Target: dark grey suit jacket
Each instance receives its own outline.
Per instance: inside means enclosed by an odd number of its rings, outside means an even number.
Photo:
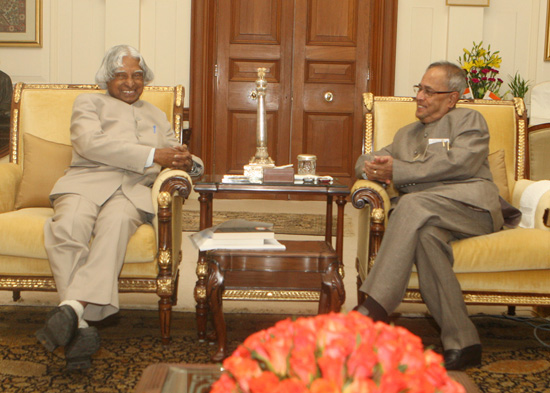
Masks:
[[[487,159],[489,151],[489,134],[487,125],[482,115],[473,109],[455,108],[434,123],[424,124],[418,121],[402,128],[397,132],[391,144],[374,153],[376,155],[388,155],[393,157],[393,183],[400,194],[414,192],[429,192],[473,206],[490,212],[493,222],[494,231],[504,226],[498,187],[494,184]],[[362,177],[365,158],[363,154],[357,161],[355,169],[357,177]]]

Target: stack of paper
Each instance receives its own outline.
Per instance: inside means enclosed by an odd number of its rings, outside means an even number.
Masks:
[[[269,223],[251,221],[239,219],[230,220],[216,226],[209,228],[203,230],[190,236],[193,245],[201,251],[205,251],[215,249],[235,249],[284,250],[286,247],[275,239],[273,229],[273,224]]]

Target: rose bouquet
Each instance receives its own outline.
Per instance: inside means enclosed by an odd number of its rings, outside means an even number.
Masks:
[[[467,81],[471,91],[473,98],[481,99],[490,97],[492,92],[494,94],[493,98],[499,99],[499,90],[503,80],[498,77],[500,65],[502,61],[498,51],[492,53],[489,45],[487,49],[483,48],[482,42],[476,45],[474,41],[472,50],[463,49],[464,53],[458,60],[461,66],[467,72]]]
[[[249,336],[235,352],[223,362],[224,372],[212,387],[211,393],[353,393],[357,392],[366,393],[428,393],[433,392],[452,393],[465,393],[464,388],[449,377],[442,363],[442,357],[431,350],[424,350],[421,340],[404,328],[392,326],[381,322],[375,322],[359,313],[353,311],[347,314],[334,313],[281,321],[272,327]]]

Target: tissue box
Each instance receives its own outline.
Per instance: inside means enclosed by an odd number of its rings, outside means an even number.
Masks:
[[[263,175],[263,183],[294,183],[294,167],[287,167],[285,168],[264,168]]]

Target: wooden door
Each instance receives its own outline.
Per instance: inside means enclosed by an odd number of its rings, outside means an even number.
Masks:
[[[215,97],[215,124],[213,128],[213,173],[219,174],[242,173],[244,165],[248,164],[256,149],[256,125],[257,103],[252,94],[255,90],[255,82],[258,77],[257,69],[263,67],[267,69],[266,78],[268,83],[266,97],[268,149],[271,158],[279,165],[288,163],[291,112],[290,97],[292,86],[292,66],[293,2],[286,0],[218,0],[218,13],[216,59],[217,69],[217,89]]]
[[[205,161],[207,174],[241,173],[255,152],[256,115],[257,103],[249,94],[254,91],[258,67],[267,67],[267,95],[268,151],[276,165],[295,164],[298,153],[316,154],[318,158],[318,173],[332,175],[351,185],[354,181],[354,162],[361,152],[363,130],[361,94],[369,90],[377,94],[391,94],[393,90],[393,66],[394,40],[397,0],[206,0],[193,2],[191,105],[192,148],[200,153]],[[369,74],[377,79],[369,85]]]
[[[296,155],[302,153],[317,155],[317,169],[319,173],[337,177],[351,185],[354,180],[354,162],[360,154],[362,113],[361,94],[367,90],[368,71],[369,21],[369,2],[364,0],[297,0],[295,8],[295,24],[293,46],[293,95],[290,158],[296,163]]]

